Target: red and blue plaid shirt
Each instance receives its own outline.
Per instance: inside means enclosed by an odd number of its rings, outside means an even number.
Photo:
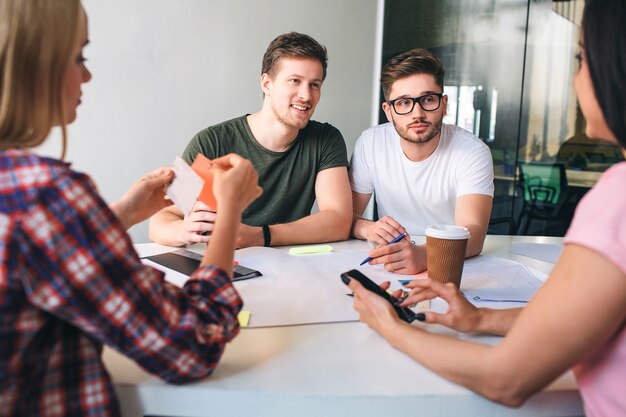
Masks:
[[[102,345],[107,344],[136,361],[143,368],[169,382],[180,383],[201,378],[212,372],[226,345],[239,331],[237,316],[243,303],[223,270],[206,267],[198,269],[182,290],[164,281],[162,273],[141,263],[127,234],[86,175],[72,171],[68,164],[22,151],[0,151],[0,415],[39,416],[116,416],[120,413],[111,380],[101,360]]]

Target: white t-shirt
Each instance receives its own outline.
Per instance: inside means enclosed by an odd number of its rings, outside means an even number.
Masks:
[[[363,132],[357,141],[353,155],[349,174],[352,190],[358,193],[367,194],[375,193],[379,217],[389,215],[403,225],[411,235],[423,235],[426,227],[432,224],[455,224],[455,214],[456,200],[460,195],[479,194],[493,196],[493,164],[491,154],[488,147],[471,133],[454,125],[442,125],[440,140],[436,149],[426,160],[418,162],[410,161],[403,152],[400,143],[401,139],[391,123],[381,125],[372,127]]]

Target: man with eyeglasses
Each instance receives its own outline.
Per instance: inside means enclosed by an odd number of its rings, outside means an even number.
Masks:
[[[261,83],[263,102],[261,109],[253,114],[244,115],[202,130],[189,143],[182,156],[190,164],[199,152],[210,159],[230,153],[236,153],[250,160],[257,171],[263,192],[243,213],[236,241],[237,247],[286,245],[344,240],[348,238],[352,219],[352,205],[347,170],[348,163],[346,146],[340,131],[331,125],[310,120],[321,96],[321,88],[326,75],[327,61],[327,49],[308,35],[292,32],[278,36],[270,43],[263,57]],[[150,238],[160,244],[175,246],[209,242],[216,216],[215,209],[198,202],[189,215],[185,216],[175,207],[168,207],[152,217],[149,227]],[[311,215],[312,205],[317,200],[319,211]]]
[[[413,49],[391,59],[383,69],[381,80],[385,101],[381,106],[390,122],[365,130],[357,141],[351,163],[350,177],[354,210],[352,236],[380,245],[370,252],[371,264],[383,264],[387,270],[402,274],[414,274],[426,270],[426,246],[412,244],[410,235],[423,235],[426,227],[432,224],[454,224],[467,227],[470,233],[466,256],[475,256],[481,252],[488,225],[493,199],[493,164],[488,147],[471,133],[456,126],[441,123],[446,113],[447,96],[443,94],[444,69],[438,57],[424,49]],[[361,217],[374,192],[380,219],[375,222]],[[406,238],[397,243],[386,245],[401,233],[407,233]]]

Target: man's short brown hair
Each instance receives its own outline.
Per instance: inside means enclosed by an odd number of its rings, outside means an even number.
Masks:
[[[323,70],[323,80],[325,79],[327,71],[327,49],[310,36],[295,32],[290,32],[278,36],[270,43],[264,55],[262,63],[262,74],[266,73],[273,77],[278,61],[282,58],[311,58],[316,59],[321,63]]]
[[[437,85],[443,90],[444,76],[444,71],[443,66],[439,58],[434,54],[426,49],[416,48],[398,55],[394,57],[384,66],[380,80],[384,95],[386,100],[388,100],[393,83],[398,80],[404,78],[417,74],[428,74],[433,76]]]

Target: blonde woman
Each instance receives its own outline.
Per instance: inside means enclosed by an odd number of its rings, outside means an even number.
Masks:
[[[23,416],[119,416],[119,409],[110,378],[101,361],[102,344],[108,344],[136,361],[140,366],[169,382],[180,383],[204,377],[213,370],[226,345],[238,332],[237,314],[243,304],[231,283],[234,238],[244,208],[261,193],[253,165],[233,154],[214,161],[215,179],[214,192],[221,208],[212,238],[200,266],[182,290],[164,282],[163,274],[141,263],[125,230],[168,205],[163,189],[173,178],[170,169],[157,170],[141,178],[119,201],[107,207],[87,175],[76,172],[61,160],[40,157],[29,150],[45,140],[53,126],[60,126],[63,132],[63,153],[66,145],[65,125],[76,119],[76,108],[80,104],[81,86],[91,78],[82,51],[88,40],[88,20],[78,0],[0,0],[0,414]]]
[[[355,293],[355,306],[362,320],[385,337],[389,343],[440,375],[493,400],[515,407],[572,367],[577,378],[587,416],[626,416],[626,226],[626,161],[609,168],[580,203],[564,241],[565,249],[550,277],[524,309],[510,310],[477,309],[467,302],[455,287],[427,280],[413,280],[411,293],[404,305],[439,296],[449,303],[447,314],[426,313],[423,319],[429,323],[439,323],[463,332],[485,332],[506,336],[497,346],[487,346],[433,334],[401,322],[384,300],[363,288],[354,280],[349,284]],[[626,149],[626,2],[622,0],[587,0],[583,18],[579,71],[573,83],[586,123],[586,136],[608,140]]]

